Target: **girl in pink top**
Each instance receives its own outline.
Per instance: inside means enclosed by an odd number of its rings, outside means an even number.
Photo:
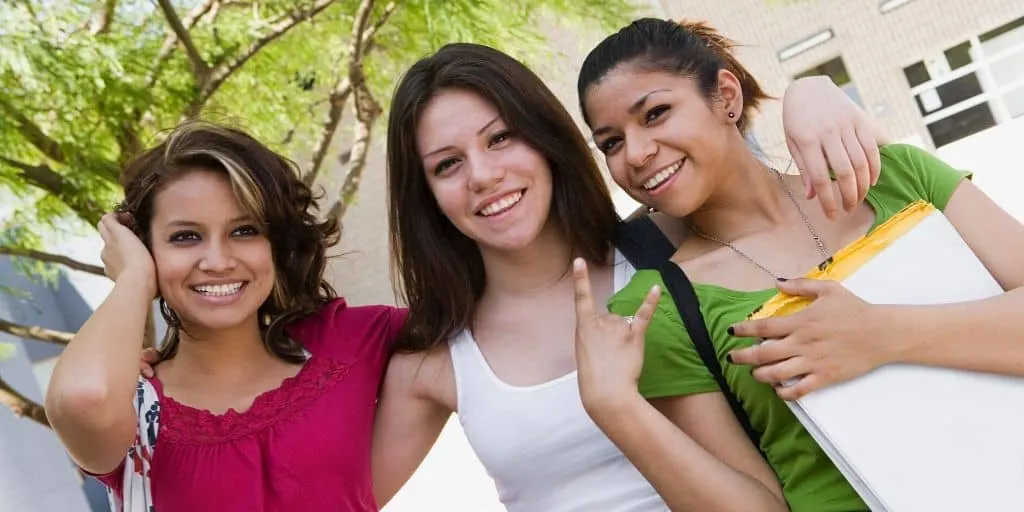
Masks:
[[[122,214],[105,216],[98,228],[104,240],[103,261],[116,286],[75,337],[56,365],[47,399],[47,411],[55,429],[75,461],[121,497],[128,450],[150,460],[148,508],[161,511],[377,510],[370,479],[370,442],[377,391],[390,345],[405,315],[391,306],[349,307],[322,278],[326,249],[338,241],[336,222],[317,220],[316,202],[290,163],[240,131],[199,123],[185,124],[130,165]],[[151,298],[157,296],[169,327],[151,383],[156,391],[160,425],[153,450],[139,449],[140,429],[132,402],[139,368],[138,357]]]

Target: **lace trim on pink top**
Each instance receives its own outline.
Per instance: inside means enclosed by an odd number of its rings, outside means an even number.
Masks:
[[[311,357],[295,376],[285,379],[280,386],[257,396],[248,410],[239,413],[232,409],[223,414],[215,414],[209,411],[184,405],[167,396],[162,395],[160,441],[194,444],[213,444],[227,442],[248,436],[269,427],[281,420],[291,417],[323,394],[334,385],[343,380],[348,373],[348,367],[329,358]]]

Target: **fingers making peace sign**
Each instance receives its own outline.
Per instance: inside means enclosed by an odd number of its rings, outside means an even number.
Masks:
[[[575,259],[574,266],[576,325],[575,349],[581,398],[588,412],[597,408],[612,407],[621,399],[629,397],[637,392],[637,384],[643,364],[644,337],[660,296],[660,289],[656,286],[649,291],[639,308],[631,318],[603,312],[605,308],[596,305],[592,293],[586,263],[581,259]]]

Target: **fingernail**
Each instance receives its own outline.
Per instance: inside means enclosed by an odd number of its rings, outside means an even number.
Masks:
[[[731,364],[734,364],[732,353],[727,353],[726,358],[727,362]]]
[[[777,277],[777,280],[780,282],[784,282],[788,281],[788,279],[783,277]]]
[[[578,271],[582,271],[584,266],[584,262],[583,262],[582,258],[575,258],[573,262],[574,270]]]
[[[730,336],[735,336],[735,328],[732,326],[731,326],[727,328],[727,334]]]

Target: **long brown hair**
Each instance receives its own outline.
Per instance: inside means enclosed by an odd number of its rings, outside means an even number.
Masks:
[[[590,261],[604,263],[611,248],[618,219],[605,182],[584,137],[565,108],[536,75],[517,60],[497,50],[481,45],[460,43],[447,45],[431,56],[416,62],[403,77],[394,94],[388,125],[387,143],[390,233],[392,248],[392,272],[397,295],[409,306],[409,317],[396,348],[401,351],[418,351],[433,348],[471,324],[476,304],[485,289],[486,277],[480,252],[475,242],[464,235],[442,213],[428,185],[416,142],[416,132],[422,111],[438,92],[455,88],[472,91],[495,106],[508,127],[545,157],[551,168],[553,187],[552,214],[577,255]]]
[[[319,221],[316,215],[317,199],[310,188],[300,180],[295,164],[274,152],[241,130],[203,122],[189,122],[179,126],[162,142],[144,152],[127,165],[122,180],[125,186],[125,199],[115,210],[131,215],[133,229],[150,249],[154,198],[168,184],[185,173],[198,169],[224,173],[229,179],[235,196],[252,217],[262,222],[261,230],[270,241],[277,276],[270,296],[258,309],[264,344],[268,351],[286,362],[300,362],[305,359],[301,346],[285,334],[284,328],[288,323],[311,314],[337,294],[323,276],[326,264],[326,250],[338,242],[340,229],[334,219]],[[160,348],[161,360],[173,357],[177,350],[183,328],[179,317],[164,299],[160,297],[160,309],[169,327]]]
[[[733,55],[734,42],[703,21],[674,21],[651,18],[643,18],[634,21],[597,45],[586,57],[580,71],[577,87],[583,115],[587,118],[584,100],[587,89],[600,81],[612,70],[621,64],[628,63],[642,69],[669,72],[691,77],[697,82],[706,99],[712,99],[717,92],[718,72],[724,69],[736,76],[741,86],[743,101],[743,110],[736,124],[741,131],[747,130],[752,115],[763,100],[771,99],[753,76]]]

